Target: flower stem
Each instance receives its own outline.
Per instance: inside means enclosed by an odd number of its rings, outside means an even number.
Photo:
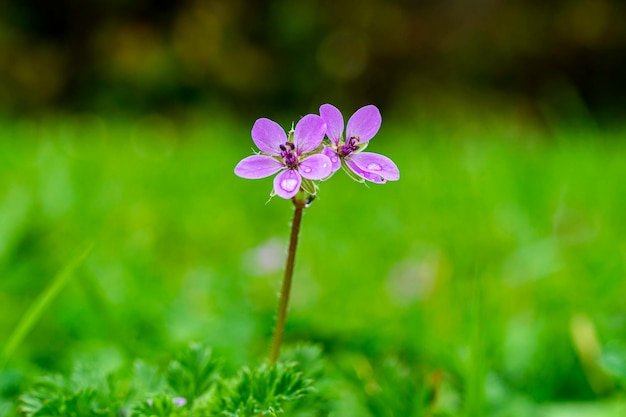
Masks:
[[[304,201],[296,198],[292,199],[295,207],[287,259],[279,303],[277,318],[275,326],[272,347],[270,354],[270,364],[275,364],[279,358],[283,337],[290,294],[294,267],[296,250],[298,242],[298,238],[303,210],[306,206]]]

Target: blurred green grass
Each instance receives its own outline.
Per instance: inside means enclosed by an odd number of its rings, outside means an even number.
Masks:
[[[370,358],[399,354],[430,370],[442,369],[474,399],[477,414],[486,399],[492,408],[524,397],[536,402],[593,399],[623,395],[619,381],[601,368],[600,357],[606,346],[626,347],[625,279],[626,131],[561,126],[550,133],[509,127],[506,123],[469,123],[465,128],[431,122],[415,125],[387,120],[369,148],[395,159],[401,171],[400,182],[368,187],[349,181],[341,171],[321,186],[319,197],[304,216],[285,341],[319,342],[330,356],[353,352]],[[91,240],[96,245],[91,255],[26,339],[12,361],[13,368],[66,370],[74,359],[112,350],[118,357],[159,356],[190,340],[203,340],[236,365],[267,354],[291,218],[291,203],[276,198],[267,203],[272,180],[245,181],[232,174],[235,163],[251,153],[250,123],[243,125],[218,114],[178,124],[158,115],[136,120],[106,120],[90,115],[31,121],[4,121],[0,127],[0,249],[0,340],[5,340],[29,306],[57,272]]]

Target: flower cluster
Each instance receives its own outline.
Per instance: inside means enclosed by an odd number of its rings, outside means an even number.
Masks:
[[[382,155],[363,151],[379,130],[382,120],[379,110],[373,105],[364,106],[355,112],[348,121],[344,134],[344,121],[341,112],[335,107],[329,104],[325,104],[320,107],[320,115],[309,114],[303,117],[288,134],[274,121],[265,118],[257,119],[252,130],[252,139],[261,152],[245,158],[235,166],[235,174],[243,178],[256,179],[276,174],[272,194],[287,199],[293,198],[300,191],[312,196],[317,193],[317,185],[312,181],[328,179],[341,167],[354,179],[360,182],[369,181],[376,183],[399,180],[399,170],[392,160]]]

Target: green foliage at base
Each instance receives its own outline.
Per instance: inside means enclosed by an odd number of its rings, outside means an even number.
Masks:
[[[50,417],[54,416],[77,417],[116,417],[121,415],[131,417],[211,417],[216,416],[237,417],[274,416],[282,415],[285,409],[313,392],[312,380],[305,378],[297,363],[279,363],[274,366],[262,364],[255,368],[245,367],[232,377],[223,376],[217,373],[218,365],[209,350],[197,345],[192,345],[171,362],[165,374],[158,373],[156,369],[141,362],[136,362],[133,371],[127,374],[124,369],[99,377],[91,373],[76,371],[66,378],[59,375],[37,378],[31,388],[20,397],[19,411],[26,417]]]

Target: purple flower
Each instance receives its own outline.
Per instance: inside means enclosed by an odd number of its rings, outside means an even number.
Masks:
[[[181,407],[186,405],[187,403],[187,399],[183,397],[174,397],[172,400],[174,404],[178,407]]]
[[[325,147],[322,153],[331,159],[333,173],[341,167],[343,162],[347,168],[359,177],[377,183],[382,183],[399,179],[399,170],[392,160],[382,155],[368,152],[362,152],[378,131],[380,127],[382,120],[379,110],[373,105],[367,105],[357,110],[350,118],[347,124],[345,140],[343,136],[344,123],[342,113],[335,107],[329,104],[325,104],[320,107],[320,114],[326,123],[327,129],[326,133],[331,143],[331,147]]]
[[[281,171],[274,179],[273,193],[285,199],[290,199],[298,193],[302,184],[302,177],[308,180],[318,180],[326,178],[332,173],[331,162],[327,156],[320,153],[308,155],[316,150],[320,145],[326,132],[326,124],[320,116],[310,114],[300,119],[290,137],[293,133],[293,140],[290,140],[284,130],[274,121],[264,118],[258,119],[255,123],[251,132],[253,141],[260,150],[261,154],[250,156],[239,162],[235,168],[235,174],[242,178],[257,179],[269,176]]]
[[[171,400],[177,407],[181,407],[187,404],[187,399],[183,397],[175,397]],[[153,408],[154,403],[153,399],[149,397],[146,401],[149,406]]]

